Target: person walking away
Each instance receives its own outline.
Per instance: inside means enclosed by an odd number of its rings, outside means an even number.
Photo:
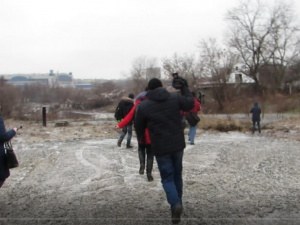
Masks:
[[[123,97],[121,101],[119,102],[119,106],[122,113],[121,114],[123,119],[127,114],[128,114],[134,105],[133,102],[134,96],[131,92],[128,96],[129,97]],[[123,128],[120,136],[117,142],[118,147],[121,147],[121,144],[123,140],[127,133],[128,131],[126,148],[131,148],[134,146],[131,146],[132,130],[132,121],[125,126]]]
[[[140,140],[138,138],[138,153],[140,165],[139,172],[139,174],[143,175],[144,174],[145,166],[146,164],[146,170],[147,178],[149,182],[153,181],[153,178],[152,173],[154,157],[151,148],[151,143],[149,135],[148,129],[145,129],[144,139]],[[122,128],[126,126],[128,124],[133,121],[135,115],[135,111],[138,104],[145,99],[146,99],[147,90],[143,92],[142,92],[136,97],[134,106],[133,107],[130,112],[126,115],[124,119],[116,125],[116,128]],[[147,155],[147,159],[146,161],[146,157]]]
[[[197,128],[197,124],[193,126],[189,124],[188,140],[189,140],[191,145],[194,145],[194,141],[196,133]],[[198,114],[198,113],[201,109],[201,105],[198,100],[195,96],[195,92],[191,92],[193,96],[194,100],[194,108],[188,112],[186,113],[193,113]]]
[[[11,140],[16,134],[17,130],[17,128],[9,129],[11,130],[6,131],[5,125],[3,119],[0,114],[0,188],[1,188],[5,181],[10,175],[10,172],[7,164],[6,155],[4,147],[4,143]]]
[[[180,89],[181,94],[168,92],[162,85],[162,83],[159,79],[155,78],[150,79],[148,83],[148,89],[147,98],[137,106],[135,118],[135,127],[138,139],[142,139],[146,128],[148,128],[151,142],[152,151],[156,159],[161,178],[161,182],[167,198],[168,203],[170,204],[172,223],[176,224],[180,222],[180,218],[183,210],[182,201],[183,188],[182,173],[182,167],[183,151],[186,146],[185,144],[184,131],[182,128],[182,124],[180,110],[185,111],[191,110],[194,106],[193,96],[192,95],[188,88],[187,83],[184,79],[178,77],[173,79],[173,87]]]
[[[250,111],[251,114],[252,112],[252,134],[254,134],[255,130],[255,126],[257,123],[258,130],[260,134],[261,132],[260,122],[261,108],[259,106],[258,102],[255,102],[253,106]]]

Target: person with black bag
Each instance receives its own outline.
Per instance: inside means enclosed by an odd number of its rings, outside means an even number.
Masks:
[[[16,128],[11,129],[7,131],[6,130],[3,119],[0,114],[0,188],[1,188],[5,181],[10,175],[9,167],[8,167],[7,163],[7,159],[4,147],[4,143],[11,140],[16,134],[16,133],[18,129]]]
[[[198,100],[195,96],[195,92],[192,92],[192,93],[194,100],[194,108],[188,112],[186,112],[186,119],[188,120],[189,128],[188,137],[191,145],[194,145],[194,141],[196,133],[198,122],[201,121],[197,119],[197,116],[200,119],[197,114],[201,109],[201,105]],[[189,120],[190,117],[191,117],[194,119]],[[195,118],[193,118],[194,116]]]

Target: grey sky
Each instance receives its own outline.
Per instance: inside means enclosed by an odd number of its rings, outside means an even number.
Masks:
[[[228,9],[238,5],[239,0],[211,0],[207,1],[195,0],[25,0],[1,0],[0,13],[0,25],[1,29],[0,44],[0,74],[31,73],[46,73],[52,69],[56,72],[72,72],[75,78],[95,78],[116,79],[121,78],[123,74],[129,74],[133,60],[140,56],[156,57],[159,61],[162,57],[170,57],[175,53],[193,53],[197,50],[196,45],[201,39],[210,37],[221,38],[225,27],[224,15]],[[295,2],[299,11],[300,4]]]

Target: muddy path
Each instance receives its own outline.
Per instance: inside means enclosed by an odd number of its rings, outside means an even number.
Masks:
[[[153,170],[154,182],[148,182],[145,175],[139,175],[138,170],[139,165],[135,137],[133,137],[133,144],[135,148],[128,150],[124,145],[120,148],[115,145],[119,133],[109,126],[100,127],[86,126],[63,128],[32,126],[30,131],[32,135],[22,133],[17,136],[13,143],[20,162],[20,167],[11,170],[11,174],[0,191],[1,208],[0,213],[0,224],[138,224],[171,224],[169,208],[160,181],[156,161]],[[183,200],[184,208],[181,224],[300,224],[300,154],[299,141],[282,138],[278,138],[269,132],[261,135],[248,133],[234,132],[223,133],[215,132],[206,132],[199,130],[195,141],[196,145],[186,145],[183,164],[184,192]],[[100,128],[92,139],[88,134],[94,134]]]

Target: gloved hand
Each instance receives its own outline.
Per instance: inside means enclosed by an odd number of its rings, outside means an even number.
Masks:
[[[172,82],[172,86],[176,89],[182,89],[184,87],[188,87],[187,81],[181,77],[174,77],[173,81]]]

